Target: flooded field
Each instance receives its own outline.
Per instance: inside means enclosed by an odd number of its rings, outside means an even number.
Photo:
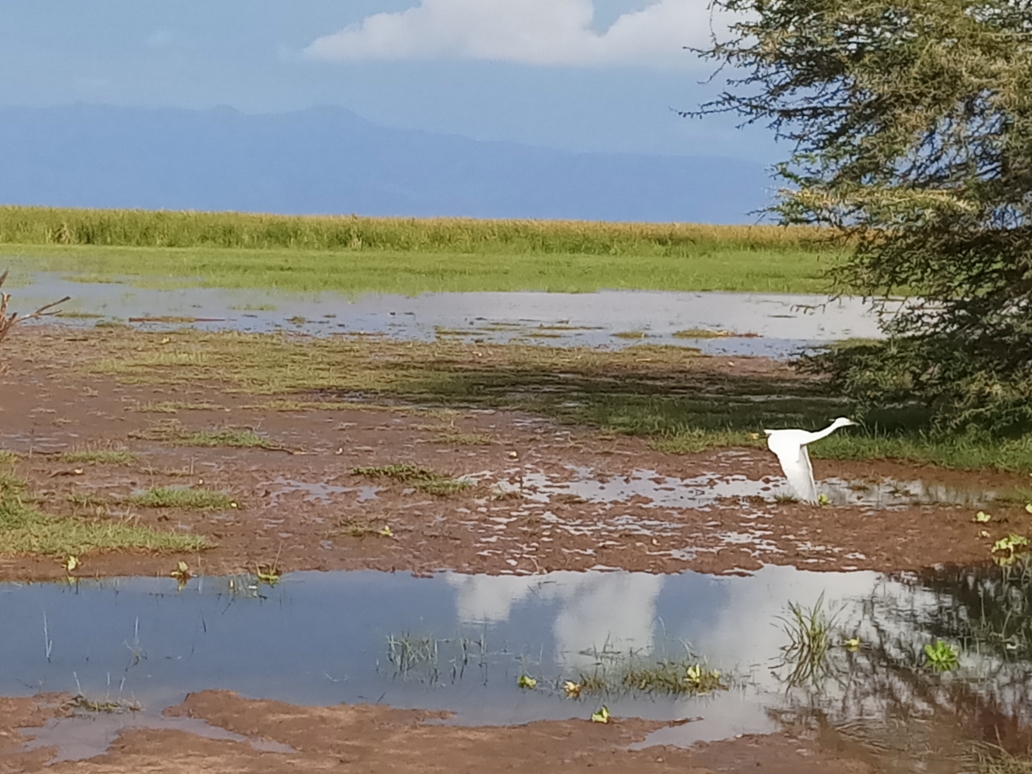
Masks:
[[[876,317],[855,298],[819,307],[815,297],[685,293],[314,295],[148,289],[38,275],[15,296],[23,311],[67,294],[74,298],[57,324],[19,328],[6,346],[0,426],[0,771],[136,772],[349,770],[407,772],[510,769],[522,772],[659,772],[768,771],[777,774],[988,773],[986,761],[1030,749],[1031,571],[1023,558],[1032,490],[1020,469],[951,469],[872,453],[813,458],[821,508],[796,502],[762,436],[764,427],[820,427],[844,409],[816,378],[794,373],[783,360],[803,349],[845,338],[877,336]],[[260,335],[278,330],[312,335],[308,338]]]
[[[29,310],[60,297],[71,296],[64,321],[88,326],[114,321],[160,329],[188,324],[203,330],[234,330],[251,332],[288,331],[318,335],[341,333],[377,334],[399,339],[431,340],[438,338],[505,343],[519,341],[551,346],[624,347],[643,342],[694,347],[705,353],[785,357],[812,346],[848,338],[879,337],[876,314],[858,298],[843,298],[830,303],[824,296],[618,291],[579,294],[530,292],[486,293],[429,293],[413,297],[369,293],[350,298],[334,293],[309,294],[200,288],[150,289],[119,283],[93,283],[58,274],[35,273],[17,295],[18,309]]]

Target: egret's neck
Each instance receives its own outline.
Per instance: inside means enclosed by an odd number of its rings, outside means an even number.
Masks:
[[[828,436],[838,429],[843,425],[836,423],[832,423],[830,426],[820,431],[814,432],[812,440],[819,440]]]

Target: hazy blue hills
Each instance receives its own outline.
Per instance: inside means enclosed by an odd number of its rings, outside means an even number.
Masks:
[[[378,126],[340,108],[316,108],[284,114],[246,115],[225,107],[202,111],[76,106],[52,108],[0,108],[0,203],[34,205],[411,216],[452,216],[742,223],[754,220],[748,213],[766,203],[771,182],[761,164],[731,159],[570,152]]]

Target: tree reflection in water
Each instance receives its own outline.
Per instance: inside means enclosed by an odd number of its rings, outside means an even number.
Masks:
[[[839,613],[835,645],[827,651],[826,663],[813,680],[793,684],[791,668],[775,673],[786,690],[782,701],[768,714],[782,726],[796,731],[807,729],[835,748],[877,757],[881,768],[935,772],[975,771],[979,757],[1001,748],[1013,754],[1027,754],[1032,747],[1032,697],[1029,692],[1032,655],[1032,563],[1024,561],[1010,567],[946,568],[888,577],[865,597],[848,602]],[[941,639],[960,649],[960,667],[954,672],[936,673],[926,665],[924,646]],[[862,643],[854,653],[840,643],[857,635]]]

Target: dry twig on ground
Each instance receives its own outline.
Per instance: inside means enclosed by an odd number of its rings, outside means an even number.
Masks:
[[[16,313],[8,314],[8,307],[10,299],[10,294],[0,291],[0,342],[3,342],[13,326],[18,322],[50,315],[56,314],[55,307],[69,300],[69,295],[55,302],[46,305],[29,314],[20,316]],[[0,276],[0,288],[8,276],[8,271],[4,271]]]

